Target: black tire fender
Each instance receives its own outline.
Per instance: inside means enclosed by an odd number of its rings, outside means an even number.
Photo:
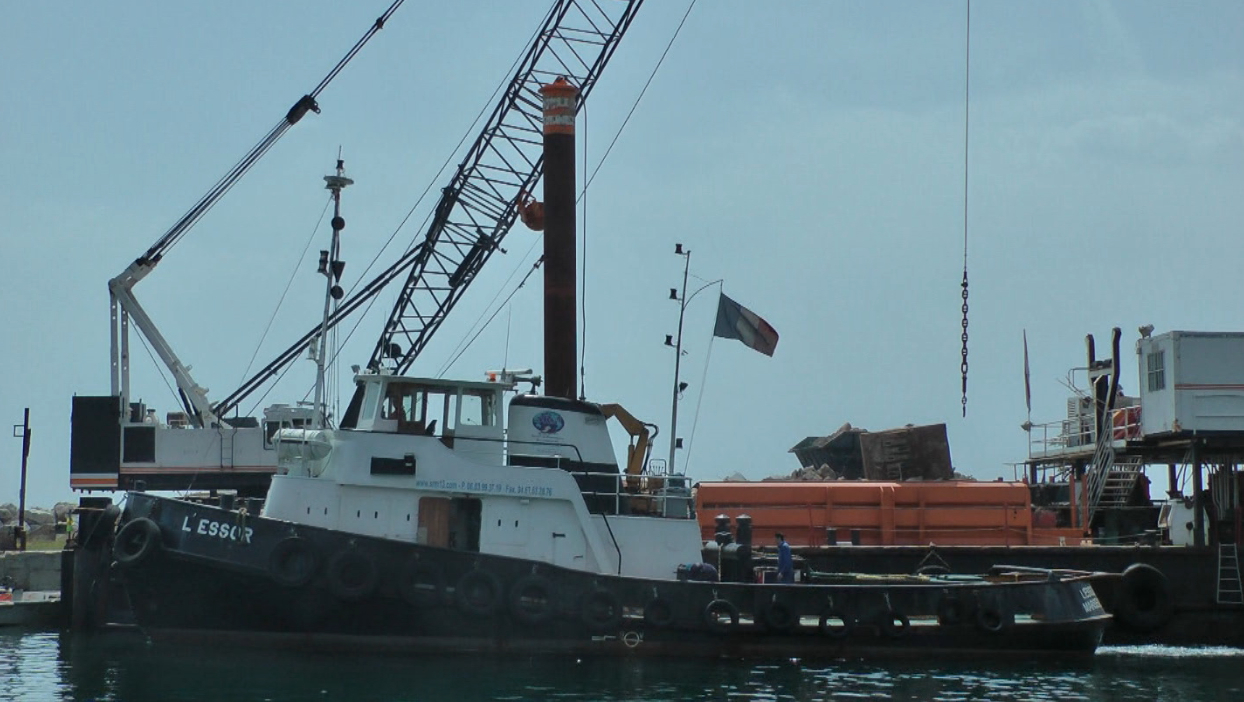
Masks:
[[[1135,563],[1125,569],[1115,589],[1114,614],[1120,622],[1132,630],[1142,632],[1152,631],[1165,625],[1174,614],[1174,602],[1169,581],[1157,567],[1142,563]]]
[[[580,609],[580,618],[584,625],[593,630],[600,631],[611,630],[620,625],[622,618],[622,607],[619,598],[611,591],[601,588],[597,588],[586,593],[582,599]]]
[[[374,592],[378,579],[378,570],[374,561],[364,553],[354,548],[347,548],[335,554],[328,563],[326,570],[327,585],[332,594],[342,600],[353,601],[364,599]]]
[[[938,601],[937,608],[937,615],[938,623],[943,626],[955,626],[964,622],[970,613],[966,602],[953,594],[947,594]]]
[[[976,626],[983,631],[996,634],[1004,631],[1010,622],[1006,612],[1000,605],[989,603],[983,603],[976,611],[974,617]]]
[[[405,565],[401,573],[398,588],[403,599],[412,606],[419,608],[431,606],[441,602],[445,589],[446,583],[443,570],[434,563],[413,556]]]
[[[739,620],[739,612],[736,606],[728,600],[720,599],[714,599],[705,606],[703,613],[703,617],[708,630],[719,632],[726,631],[738,626]]]
[[[800,617],[790,606],[779,600],[774,600],[763,608],[761,612],[765,626],[775,631],[788,631],[798,625]]]
[[[843,639],[850,635],[855,622],[844,611],[834,608],[827,608],[820,614],[818,629],[822,635],[832,639]],[[841,625],[832,624],[834,620],[840,621]]]
[[[300,587],[310,582],[317,572],[319,565],[319,555],[313,546],[305,539],[291,535],[276,544],[270,553],[268,561],[268,571],[271,578],[281,585],[288,587]]]
[[[892,609],[887,609],[882,615],[879,623],[881,631],[887,638],[897,639],[905,637],[910,631],[910,619],[904,614]]]
[[[509,610],[513,617],[520,622],[531,625],[544,623],[553,616],[555,597],[552,583],[544,577],[537,575],[528,575],[520,579],[511,586],[509,597]]]
[[[654,597],[645,605],[643,614],[645,623],[654,628],[665,628],[670,626],[674,623],[675,617],[673,605],[666,599],[659,597]]]
[[[502,602],[503,587],[499,579],[490,572],[483,570],[472,570],[464,574],[458,581],[455,587],[455,599],[459,608],[468,613],[477,616],[488,616],[496,613]]]
[[[114,543],[113,552],[116,562],[123,567],[132,567],[146,560],[162,548],[162,533],[157,523],[148,518],[137,518],[125,524],[118,533]]]

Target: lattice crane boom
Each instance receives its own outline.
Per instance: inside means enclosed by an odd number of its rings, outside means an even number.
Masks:
[[[522,195],[531,192],[542,173],[542,103],[539,88],[562,75],[579,87],[583,98],[589,94],[643,1],[562,0],[556,3],[485,126],[444,191],[403,287],[368,363],[374,369],[390,358],[400,374],[409,368],[490,256],[496,251],[516,220]]]
[[[609,61],[644,0],[556,0],[477,139],[469,149],[443,192],[423,237],[375,279],[343,301],[328,323],[330,328],[380,293],[389,284],[405,274],[406,280],[370,357],[368,368],[378,368],[388,360],[399,374],[407,371],[486,262],[499,247],[517,219],[522,198],[533,190],[543,173],[542,101],[538,88],[562,76],[580,87],[580,107]],[[319,324],[212,410],[222,417],[299,355],[321,330]]]

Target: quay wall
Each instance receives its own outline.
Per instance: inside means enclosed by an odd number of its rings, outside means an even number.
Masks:
[[[0,580],[11,577],[14,588],[30,591],[61,591],[61,571],[62,553],[59,549],[51,551],[0,551]]]

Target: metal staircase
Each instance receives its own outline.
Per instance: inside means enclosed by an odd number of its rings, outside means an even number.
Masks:
[[[1109,422],[1109,412],[1103,414],[1102,426],[1097,427],[1095,439],[1096,448],[1094,454],[1092,465],[1086,476],[1087,503],[1083,514],[1083,524],[1087,527],[1091,525],[1093,517],[1101,503],[1111,473],[1115,464],[1115,453],[1112,439],[1111,426]]]
[[[1228,544],[1219,544],[1218,567],[1217,604],[1244,604],[1244,591],[1241,586],[1238,556],[1238,546],[1233,543]]]
[[[1101,490],[1096,507],[1121,507],[1126,505],[1140,475],[1143,462],[1141,456],[1126,456],[1121,459],[1116,460],[1102,482]]]

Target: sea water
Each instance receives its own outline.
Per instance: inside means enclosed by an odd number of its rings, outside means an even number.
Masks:
[[[1223,648],[1119,647],[1101,649],[1092,659],[1080,662],[949,660],[930,654],[927,660],[886,662],[853,659],[810,662],[793,659],[766,661],[623,659],[586,659],[487,655],[395,656],[296,653],[287,651],[156,645],[137,633],[79,634],[4,630],[0,634],[0,702],[57,700],[137,702],[194,701],[265,702],[498,701],[681,700],[1050,700],[1054,702],[1081,700],[1244,700],[1244,650]]]

